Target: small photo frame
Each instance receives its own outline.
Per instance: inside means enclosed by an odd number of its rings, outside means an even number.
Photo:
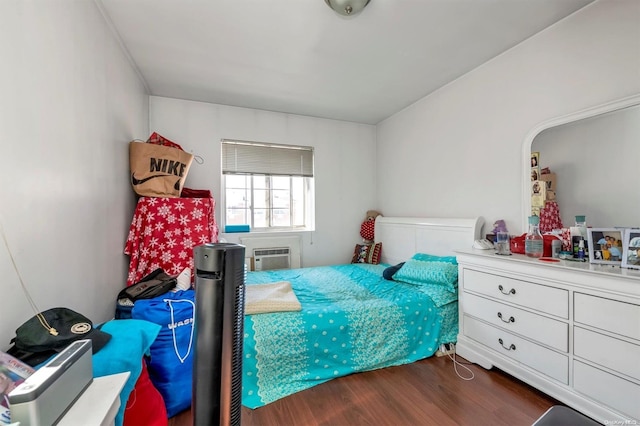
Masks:
[[[532,152],[531,155],[531,167],[532,169],[535,168],[539,170],[540,168],[539,159],[540,153],[538,152]]]
[[[634,228],[630,229],[625,229],[624,233],[623,244],[622,267],[633,269],[640,269],[640,228]]]
[[[617,228],[587,228],[588,236],[589,262],[596,264],[604,264],[621,266],[623,255],[623,236],[624,230]]]
[[[537,207],[541,208],[545,206],[546,194],[546,184],[542,181],[537,180],[532,182],[531,187],[531,207]]]
[[[540,153],[538,152],[532,152],[531,155],[531,181],[537,181],[540,179],[541,171],[539,160]]]

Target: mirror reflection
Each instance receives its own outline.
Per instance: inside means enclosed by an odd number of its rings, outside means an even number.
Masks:
[[[531,146],[532,162],[536,161],[541,168],[547,168],[555,174],[555,196],[563,226],[568,227],[574,225],[576,215],[585,215],[588,226],[599,227],[640,227],[640,104],[554,127],[544,130],[534,138]]]

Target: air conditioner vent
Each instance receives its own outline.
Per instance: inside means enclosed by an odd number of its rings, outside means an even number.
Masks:
[[[254,270],[259,271],[282,269],[290,269],[290,250],[287,246],[282,248],[268,248],[254,249],[253,253],[254,255]]]
[[[267,249],[255,249],[254,252],[254,256],[280,255],[284,254],[289,255],[290,251],[289,248],[269,248]]]

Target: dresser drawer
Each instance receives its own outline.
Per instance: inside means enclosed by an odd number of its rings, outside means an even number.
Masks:
[[[574,355],[575,355],[636,379],[640,381],[640,346],[618,339],[588,330],[578,327],[574,327]]]
[[[640,386],[634,383],[611,374],[578,361],[574,361],[574,389],[579,392],[601,403],[605,404],[624,414],[636,419],[640,419],[640,405],[638,401],[640,393]]]
[[[635,304],[627,303],[579,293],[575,293],[574,298],[574,320],[576,322],[588,325],[635,339],[640,340],[640,306]]]
[[[471,291],[509,302],[563,318],[568,319],[569,305],[568,291],[561,289],[541,285],[506,277],[476,271],[468,269],[463,269],[463,286],[464,290]]]
[[[568,352],[569,330],[568,324],[491,300],[471,294],[465,293],[463,299],[465,313],[507,330],[524,336],[564,352]]]
[[[464,320],[464,335],[482,344],[499,353],[511,358],[564,384],[568,384],[568,357],[536,344],[525,339],[465,315]]]

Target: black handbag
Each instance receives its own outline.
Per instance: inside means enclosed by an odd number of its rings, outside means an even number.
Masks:
[[[147,299],[156,297],[166,293],[174,288],[177,283],[177,277],[168,276],[160,267],[143,278],[138,282],[121,290],[118,295],[116,302],[115,319],[131,319],[133,306],[136,300]]]
[[[162,268],[158,268],[143,278],[138,282],[121,290],[118,296],[118,300],[127,299],[133,302],[140,299],[147,299],[159,296],[169,291],[175,287],[177,283],[176,277],[168,275]]]

